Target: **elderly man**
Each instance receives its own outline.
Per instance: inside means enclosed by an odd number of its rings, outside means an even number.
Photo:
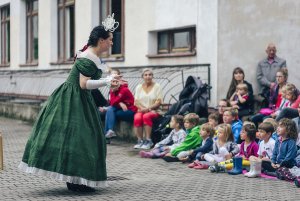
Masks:
[[[272,88],[275,84],[276,77],[276,73],[280,68],[285,67],[286,67],[286,60],[280,58],[276,56],[276,48],[275,44],[271,43],[267,46],[266,52],[268,57],[264,59],[258,63],[257,70],[257,79],[260,86],[260,94],[265,97],[268,101],[270,88]]]

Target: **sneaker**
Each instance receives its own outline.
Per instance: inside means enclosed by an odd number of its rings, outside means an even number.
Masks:
[[[141,147],[141,149],[149,149],[153,146],[153,142],[150,140],[145,140],[145,141]]]
[[[106,138],[110,138],[115,137],[117,136],[113,130],[108,130],[105,136]]]
[[[140,149],[142,147],[143,143],[143,141],[142,140],[138,140],[137,144],[135,146],[134,144],[134,149]]]

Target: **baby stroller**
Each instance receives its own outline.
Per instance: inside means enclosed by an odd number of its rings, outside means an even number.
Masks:
[[[179,96],[179,101],[173,104],[167,112],[161,117],[156,120],[153,125],[152,134],[152,141],[155,143],[165,138],[169,134],[171,130],[168,126],[171,119],[172,115],[178,114],[181,115],[185,115],[189,113],[194,113],[198,114],[202,118],[208,118],[208,108],[209,90],[212,88],[207,84],[202,82],[200,78],[193,76],[189,76],[186,81],[185,86]]]

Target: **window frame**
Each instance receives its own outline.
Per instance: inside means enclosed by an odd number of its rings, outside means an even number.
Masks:
[[[36,15],[38,19],[38,8],[37,10],[33,10],[33,5],[34,1],[37,1],[38,3],[38,0],[26,0],[26,64],[30,64],[37,65],[38,63],[38,57],[36,60],[34,57],[34,47],[33,24],[33,19]],[[37,26],[37,30],[39,30],[38,28],[38,24]],[[30,22],[29,24],[27,23]],[[27,36],[30,35],[29,37]]]
[[[189,26],[187,27],[183,27],[171,29],[151,31],[150,33],[151,33],[155,34],[156,38],[156,52],[152,52],[152,54],[145,55],[149,58],[153,58],[172,57],[196,56],[196,26]],[[180,33],[182,32],[188,32],[189,34],[189,46],[186,48],[179,48],[176,50],[173,45],[174,45],[174,36],[176,33]],[[161,34],[167,34],[167,49],[159,49],[159,45],[160,37]]]
[[[58,47],[57,54],[57,58],[58,64],[72,64],[73,62],[73,56],[72,58],[71,54],[69,58],[67,58],[67,52],[69,47],[67,47],[66,24],[67,17],[66,14],[66,10],[70,8],[71,7],[73,7],[74,11],[73,21],[74,25],[73,24],[74,32],[73,30],[73,35],[71,38],[71,29],[69,34],[70,42],[69,40],[70,43],[72,39],[73,45],[73,49],[74,49],[73,53],[74,57],[76,52],[75,49],[75,44],[76,40],[75,33],[76,28],[74,27],[76,26],[75,19],[75,0],[57,0],[57,17],[58,15],[57,22],[58,22],[57,27],[58,27],[57,32],[58,35],[57,40]],[[62,39],[60,35],[61,29],[60,31],[61,23],[62,23],[62,30],[63,36]],[[60,20],[60,12],[62,9],[62,22]],[[62,44],[62,49],[60,48],[60,44]]]
[[[125,0],[120,0],[121,2],[121,19],[119,23],[119,24],[121,31],[121,53],[119,54],[111,54],[112,48],[109,53],[103,54],[102,55],[102,60],[105,61],[124,61],[125,51],[125,41],[124,43],[125,35]],[[98,24],[102,25],[102,21],[104,20],[102,17],[103,13],[102,12],[102,2],[105,1],[106,3],[105,12],[110,15],[112,14],[112,1],[114,0],[99,0],[99,17],[100,23]],[[107,16],[108,15],[104,16],[107,17]],[[116,17],[116,12],[115,15]]]
[[[1,7],[0,8],[0,12],[1,30],[1,56],[0,67],[6,67],[10,66],[10,28],[10,4],[8,4]],[[4,15],[3,13],[6,9],[6,11],[7,16],[4,19],[3,15]],[[7,34],[6,30],[6,27],[8,23],[9,30]],[[5,45],[7,44],[2,41],[6,41],[7,39],[8,43],[8,47]],[[6,51],[6,48],[8,48],[8,50]],[[7,56],[6,52],[9,54]],[[9,35],[7,35],[8,33]]]

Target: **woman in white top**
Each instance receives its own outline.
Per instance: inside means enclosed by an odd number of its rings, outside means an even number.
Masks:
[[[138,110],[134,117],[134,132],[138,139],[138,143],[133,147],[136,149],[149,149],[152,147],[153,143],[151,139],[151,134],[153,122],[154,119],[159,117],[161,112],[159,108],[162,102],[162,92],[161,88],[159,84],[153,81],[153,73],[151,69],[147,68],[143,70],[142,77],[144,80],[144,82],[136,87],[135,94],[135,105],[137,106]],[[146,137],[143,141],[143,129],[145,130]]]

